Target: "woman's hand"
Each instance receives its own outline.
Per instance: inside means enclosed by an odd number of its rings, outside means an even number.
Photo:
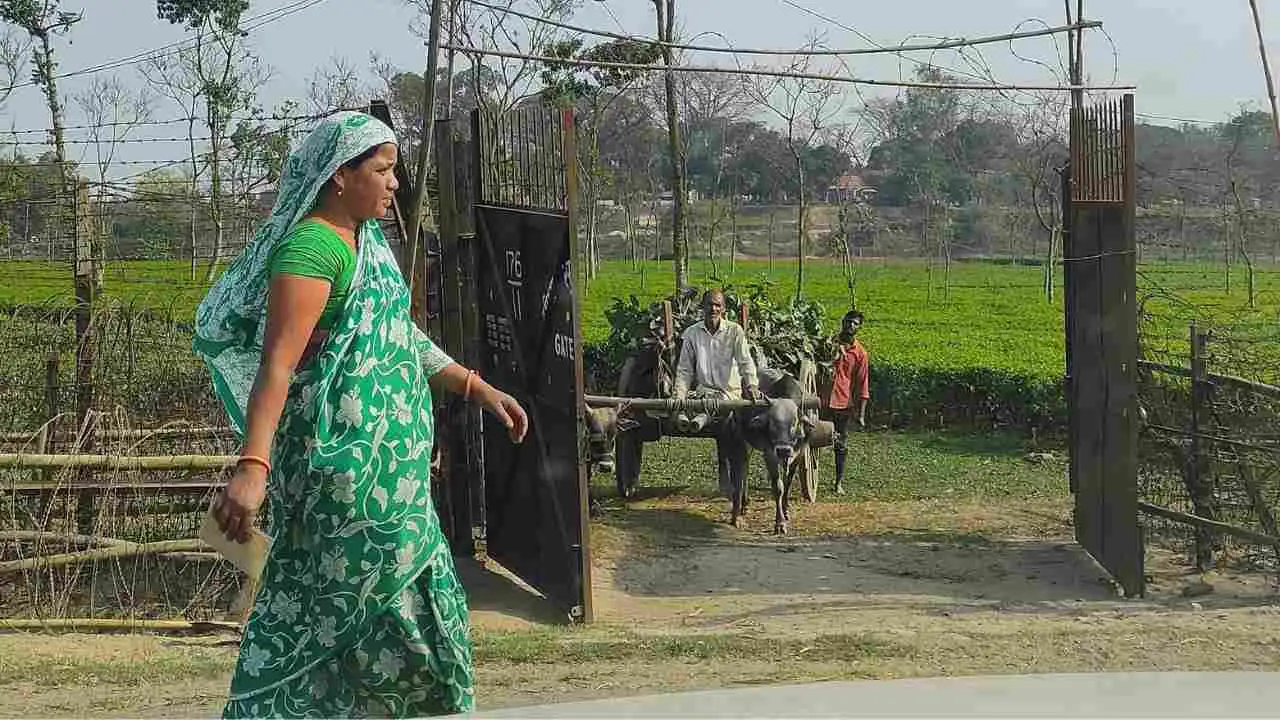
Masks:
[[[245,464],[238,465],[224,490],[215,499],[212,510],[214,516],[227,538],[242,543],[248,542],[258,512],[265,500],[267,474],[265,469],[256,465]]]
[[[512,441],[518,444],[522,442],[528,429],[528,418],[525,411],[513,397],[484,383],[477,394],[477,402],[486,410],[495,416],[507,429]]]

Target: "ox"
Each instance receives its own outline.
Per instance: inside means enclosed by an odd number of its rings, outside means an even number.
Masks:
[[[795,377],[783,371],[766,368],[760,373],[761,390],[770,401],[768,408],[751,408],[739,411],[734,419],[739,441],[730,461],[732,494],[732,525],[742,528],[742,517],[747,501],[746,460],[752,448],[759,450],[765,460],[775,505],[775,533],[784,534],[788,531],[790,490],[798,465],[797,458],[814,437],[817,420],[812,414],[802,412],[803,387]]]
[[[626,433],[638,426],[637,421],[622,414],[621,407],[605,408],[589,408],[584,408],[583,415],[587,432],[587,458],[589,474],[596,473],[604,475],[614,474],[616,469],[615,450],[619,432]],[[591,514],[598,515],[601,509],[598,500],[589,494],[588,502]]]

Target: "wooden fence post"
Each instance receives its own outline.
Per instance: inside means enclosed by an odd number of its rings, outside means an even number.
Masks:
[[[1207,333],[1199,329],[1194,320],[1190,327],[1191,358],[1190,449],[1186,474],[1189,495],[1196,515],[1211,520],[1216,520],[1210,477],[1210,469],[1203,441],[1204,430],[1203,423],[1208,416],[1209,390],[1205,360]],[[1195,562],[1198,570],[1205,571],[1213,565],[1213,554],[1216,538],[1212,529],[1202,525],[1195,529]]]
[[[82,182],[77,186],[73,200],[75,249],[73,263],[74,283],[76,300],[75,321],[76,358],[75,382],[77,423],[80,434],[77,440],[77,451],[83,453],[92,452],[95,420],[92,409],[94,404],[94,368],[96,361],[96,344],[93,324],[95,299],[101,288],[100,265],[93,236],[95,228],[90,206],[87,184]],[[76,513],[78,530],[83,534],[92,534],[96,507],[94,491],[82,491],[78,496]]]
[[[42,426],[36,441],[36,453],[41,454],[51,453],[54,445],[60,407],[59,398],[59,374],[60,354],[56,346],[47,353],[45,365],[45,412],[48,419]],[[36,521],[37,527],[46,516],[52,497],[45,493],[37,505],[39,515]],[[33,476],[44,484],[51,484],[51,475],[49,470],[36,471]]]

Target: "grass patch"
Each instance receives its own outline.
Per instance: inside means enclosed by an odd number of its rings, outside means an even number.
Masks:
[[[1011,433],[997,432],[979,435],[940,431],[921,433],[868,433],[850,436],[846,489],[850,500],[878,500],[883,501],[937,499],[1039,498],[1064,496],[1067,492],[1067,466],[1065,452],[1039,463],[1028,462],[1026,440]],[[820,455],[821,477],[834,479],[834,454],[828,451]]]
[[[26,683],[41,687],[70,687],[99,684],[138,687],[160,680],[167,682],[229,676],[235,665],[236,649],[200,645],[180,646],[172,644],[161,652],[148,652],[117,649],[104,655],[58,642],[62,649],[55,652],[30,652],[30,645],[42,643],[43,638],[11,636],[0,645],[14,645],[0,655],[0,685]],[[133,644],[140,648],[147,638],[142,636]],[[98,644],[96,639],[87,644]]]
[[[130,306],[168,313],[178,319],[192,319],[196,308],[210,286],[204,282],[205,266],[198,267],[196,279],[192,279],[189,261],[114,261],[105,264],[103,275],[104,300]],[[34,261],[0,261],[0,305],[37,304],[53,301],[68,306],[74,305],[74,289],[71,274],[65,264]]]
[[[1021,436],[1004,431],[978,435],[944,431],[918,432],[883,431],[850,434],[844,496],[835,496],[831,491],[834,481],[834,453],[829,447],[819,451],[820,502],[920,500],[924,499],[975,500],[994,498],[1047,498],[1067,495],[1065,452],[1036,463],[1027,461],[1028,444]],[[646,445],[640,481],[641,495],[647,498],[675,494],[717,497],[714,440],[691,438],[668,438]],[[749,465],[749,484],[756,498],[767,492],[768,482],[763,460],[754,452]],[[593,476],[592,484],[603,498],[615,495],[613,476]],[[689,534],[698,534],[697,525],[689,524]]]
[[[989,368],[1025,377],[1055,380],[1063,375],[1064,351],[1061,272],[1053,302],[1044,298],[1042,268],[985,262],[957,262],[951,267],[949,285],[944,285],[942,271],[917,260],[867,260],[856,265],[858,304],[868,317],[861,335],[875,363],[934,369]],[[1273,321],[1280,307],[1280,269],[1260,264],[1256,272],[1257,306],[1250,309],[1244,282],[1236,276],[1229,292],[1223,267],[1208,263],[1144,263],[1138,281],[1144,310],[1154,318],[1148,333],[1161,349],[1176,353],[1186,349],[1186,324],[1193,315],[1204,321],[1229,319],[1266,337],[1279,336]],[[119,261],[107,263],[104,274],[105,294],[109,299],[189,317],[206,292],[202,267],[192,281],[189,264],[183,261]],[[670,262],[605,261],[595,279],[586,284],[581,302],[584,337],[589,342],[601,341],[609,334],[604,312],[614,298],[633,296],[651,302],[673,291]],[[0,263],[0,304],[39,303],[55,298],[71,303],[71,275],[61,263],[12,261]],[[771,270],[765,260],[739,260],[731,273],[726,262],[692,261],[689,275],[693,283],[743,285],[767,276],[782,297],[795,291],[794,259],[778,259]],[[831,325],[850,302],[840,263],[811,259],[806,268],[805,294],[826,306]]]
[[[828,662],[851,662],[879,658],[908,656],[910,649],[879,639],[874,639],[862,634],[830,634],[799,638],[783,638],[738,634],[692,634],[673,636],[655,636],[626,632],[603,637],[596,632],[567,630],[560,632],[485,633],[476,638],[475,655],[477,664],[504,663],[516,665],[539,664],[583,664],[595,662],[628,663],[756,661],[784,663],[810,656]],[[590,633],[592,637],[577,637]]]

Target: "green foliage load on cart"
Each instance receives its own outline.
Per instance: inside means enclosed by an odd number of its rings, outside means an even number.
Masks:
[[[761,280],[738,288],[725,286],[726,316],[736,320],[745,301],[748,309],[747,334],[758,358],[763,357],[768,366],[798,374],[805,359],[821,364],[829,363],[834,356],[834,348],[825,329],[825,308],[819,301],[790,297],[780,301],[769,282]],[[664,320],[663,303],[671,302],[674,330],[677,337],[689,326],[702,321],[701,298],[706,288],[691,287],[646,306],[634,295],[624,298],[614,298],[604,312],[610,327],[608,337],[602,342],[588,345],[586,358],[594,385],[599,388],[615,388],[618,372],[627,358],[640,352],[660,351],[663,346]]]

